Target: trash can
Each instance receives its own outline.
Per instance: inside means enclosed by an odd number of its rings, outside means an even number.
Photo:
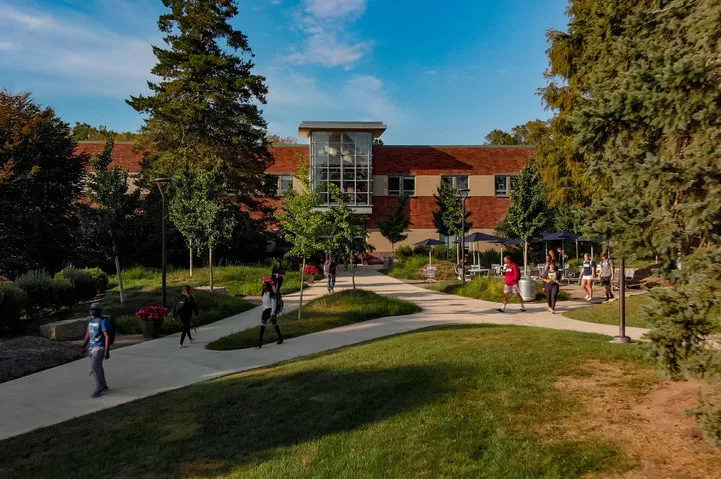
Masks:
[[[535,281],[529,278],[523,278],[519,280],[519,285],[520,293],[524,301],[531,301],[535,300],[536,294],[536,286]]]
[[[393,265],[393,258],[388,256],[384,256],[383,259],[383,268],[387,270],[391,269],[391,268]]]

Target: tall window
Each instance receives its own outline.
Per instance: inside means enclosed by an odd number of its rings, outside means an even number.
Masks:
[[[447,183],[455,188],[460,190],[469,188],[469,176],[442,176],[440,181]]]
[[[505,197],[509,196],[512,187],[517,177],[516,175],[496,175],[495,178],[495,197]]]
[[[293,181],[294,179],[293,175],[281,175],[279,178],[279,188],[280,194],[284,196],[287,192],[293,189]]]
[[[328,205],[332,200],[328,192],[331,184],[337,186],[343,193],[346,201],[352,206],[366,206],[371,205],[371,160],[372,134],[368,132],[311,132],[311,169],[313,187],[319,191],[323,200],[323,204]]]
[[[388,196],[415,196],[415,176],[389,176],[388,181]]]

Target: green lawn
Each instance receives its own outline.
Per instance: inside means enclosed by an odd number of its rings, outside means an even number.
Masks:
[[[278,320],[284,338],[291,338],[346,325],[383,317],[411,314],[419,312],[420,308],[414,304],[403,300],[381,296],[369,291],[357,289],[358,290],[347,290],[315,299],[303,307],[302,320],[297,320],[297,310],[281,315]],[[254,327],[227,336],[210,343],[207,347],[214,350],[230,350],[248,348],[255,346],[259,328]],[[269,325],[264,337],[264,344],[277,341],[274,329]]]
[[[574,310],[569,311],[563,314],[570,318],[582,321],[604,324],[615,325],[619,324],[619,305],[618,300],[610,303],[604,303]],[[650,327],[641,313],[641,308],[649,303],[651,298],[646,294],[640,295],[630,296],[626,298],[626,325],[630,327],[648,328]]]
[[[108,292],[102,302],[104,313],[113,317],[119,334],[140,334],[141,332],[135,313],[142,307],[150,305],[162,305],[161,291],[157,290],[148,291],[132,290],[128,289],[126,293],[126,302],[120,305],[118,292],[112,291]],[[194,293],[200,314],[195,324],[199,325],[208,324],[255,307],[255,304],[239,297],[225,296],[202,291],[195,291]],[[168,287],[167,294],[167,306],[170,311],[180,293],[180,287]],[[181,331],[181,324],[171,319],[166,319],[163,326],[163,333],[172,333]]]
[[[403,261],[397,261],[394,265],[388,272],[388,276],[398,279],[413,280],[425,280],[426,276],[423,271],[428,265],[428,255],[414,255]],[[448,280],[457,278],[454,268],[454,264],[450,261],[434,260],[432,264],[438,268],[436,276],[437,280]]]
[[[433,284],[426,287],[435,291],[488,301],[497,302],[502,302],[505,282],[503,278],[492,278],[478,277],[464,284],[460,283],[448,284]],[[543,293],[543,283],[537,281],[536,285],[537,293],[535,303],[546,303],[547,300]],[[563,301],[568,299],[567,292],[560,290],[558,300]],[[514,294],[509,297],[509,303],[518,303],[518,299]]]
[[[232,296],[261,296],[261,282],[264,277],[269,277],[272,267],[268,265],[242,265],[238,266],[214,267],[214,286],[227,287],[228,293]],[[136,266],[123,271],[124,288],[132,289],[158,288],[161,283],[161,272]],[[189,277],[189,271],[184,269],[169,270],[167,274],[167,285],[178,286],[188,284],[194,287],[209,285],[209,268],[194,268],[193,277]],[[300,273],[295,271],[287,274],[282,287],[282,294],[289,294],[300,290]],[[112,275],[110,287],[117,288],[117,280]]]
[[[182,477],[223,478],[549,478],[565,479],[623,473],[633,466],[616,443],[573,431],[572,418],[584,412],[581,398],[554,385],[564,375],[587,377],[594,371],[583,363],[591,360],[620,366],[625,374],[646,370],[649,381],[656,381],[652,366],[642,361],[642,350],[609,344],[606,336],[533,328],[480,325],[431,329],[384,339],[259,370],[238,374],[150,397],[0,442],[0,477],[60,478],[73,477],[169,478]],[[625,381],[623,387],[646,388],[650,382]]]

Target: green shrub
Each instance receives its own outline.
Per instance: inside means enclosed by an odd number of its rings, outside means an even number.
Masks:
[[[96,289],[96,294],[102,293],[106,291],[109,283],[109,278],[107,274],[99,268],[95,267],[96,268],[88,268],[81,270],[91,275],[95,281]]]
[[[75,289],[75,293],[76,299],[83,301],[92,299],[97,295],[98,291],[95,277],[90,273],[85,270],[78,269],[72,266],[68,266],[59,272],[55,277],[64,277],[71,281]]]
[[[395,254],[396,258],[403,260],[413,255],[413,249],[409,246],[401,246],[395,250]]]
[[[432,253],[432,257],[438,260],[448,260],[455,261],[455,251],[452,253],[450,248],[446,246],[434,246]]]
[[[27,307],[30,312],[35,313],[52,304],[52,296],[53,292],[52,285],[52,279],[46,270],[32,270],[27,273],[18,277],[14,284],[26,292],[27,296]]]
[[[146,267],[139,266],[134,266],[122,271],[122,276],[124,280],[138,280],[152,278],[156,275],[145,268]]]
[[[0,329],[14,329],[20,318],[23,310],[27,307],[27,294],[24,290],[13,284],[0,284]]]
[[[65,277],[56,275],[52,280],[52,301],[54,309],[58,311],[64,306],[71,307],[75,300],[75,288],[72,282]]]
[[[413,255],[428,255],[428,251],[431,247],[423,246],[415,246],[413,249]]]

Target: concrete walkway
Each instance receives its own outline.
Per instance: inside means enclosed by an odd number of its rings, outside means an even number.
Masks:
[[[482,323],[524,325],[612,335],[618,334],[618,327],[583,322],[548,313],[544,305],[529,305],[526,313],[520,313],[518,305],[509,305],[505,314],[497,312],[498,304],[430,291],[387,277],[370,268],[358,268],[356,275],[356,287],[368,289],[380,294],[413,301],[424,310],[420,313],[406,316],[382,318],[287,340],[282,346],[268,345],[259,350],[211,351],[204,347],[208,342],[259,324],[260,307],[199,328],[198,340],[187,348],[178,350],[179,334],[112,351],[110,360],[105,362],[106,377],[112,391],[97,399],[90,399],[95,380],[89,376],[89,360],[76,361],[15,380],[0,384],[0,439],[9,437],[162,392],[233,373],[260,367],[373,339],[437,325],[459,323],[478,324]],[[326,293],[322,282],[306,290],[305,301]],[[338,279],[336,291],[351,287],[349,276],[343,273]],[[297,307],[298,294],[284,296],[287,311]],[[647,330],[627,327],[627,334],[637,340]],[[560,304],[560,311],[587,304],[565,302]]]

